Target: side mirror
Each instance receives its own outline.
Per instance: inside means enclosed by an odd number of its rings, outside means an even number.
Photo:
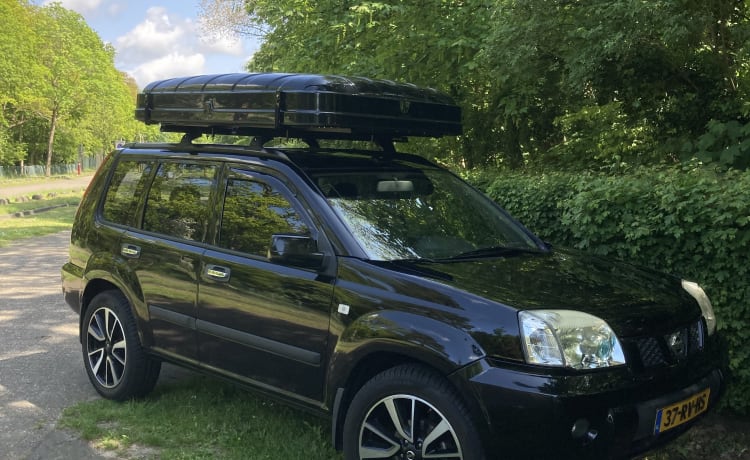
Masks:
[[[312,237],[303,235],[285,234],[273,234],[271,237],[271,242],[267,257],[271,262],[279,264],[313,269],[317,269],[322,267],[324,259],[324,254],[317,251],[317,243]]]

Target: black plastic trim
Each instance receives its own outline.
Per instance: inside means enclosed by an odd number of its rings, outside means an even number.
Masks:
[[[151,317],[153,318],[162,320],[190,330],[196,330],[196,319],[193,317],[155,306],[149,305],[148,309]]]
[[[239,344],[270,353],[285,358],[297,361],[308,365],[319,366],[321,362],[321,357],[319,353],[310,351],[255,335],[241,332],[237,330],[218,325],[214,323],[198,320],[197,323],[197,331],[235,342]]]

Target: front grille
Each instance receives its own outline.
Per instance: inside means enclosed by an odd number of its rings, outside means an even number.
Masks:
[[[635,368],[650,368],[662,366],[678,362],[703,349],[704,343],[704,329],[702,319],[686,326],[661,335],[640,337],[626,341],[628,350],[629,360]]]
[[[666,357],[663,348],[659,343],[658,339],[653,337],[647,337],[645,338],[637,339],[636,343],[637,345],[641,362],[644,367],[653,367],[667,364]]]

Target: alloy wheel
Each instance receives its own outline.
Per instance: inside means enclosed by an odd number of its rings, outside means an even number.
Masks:
[[[359,444],[359,458],[364,459],[397,459],[410,460],[433,459],[463,459],[460,443],[457,435],[450,423],[434,406],[422,399],[411,395],[400,394],[386,397],[377,402],[368,412],[360,429]]]
[[[127,355],[127,347],[124,330],[121,321],[112,309],[103,307],[95,311],[90,318],[86,334],[88,363],[89,367],[99,384],[106,388],[114,388],[119,384],[125,371]]]

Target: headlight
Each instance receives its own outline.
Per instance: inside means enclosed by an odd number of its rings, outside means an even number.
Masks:
[[[526,361],[532,364],[566,367],[577,369],[589,369],[621,365],[625,364],[625,358],[619,341],[607,323],[596,317],[582,312],[567,310],[534,310],[519,312],[519,319]]]
[[[682,286],[691,296],[695,298],[701,309],[704,318],[706,322],[707,330],[708,335],[712,335],[716,329],[716,320],[712,305],[708,297],[702,288],[697,283],[684,280],[682,280]]]

